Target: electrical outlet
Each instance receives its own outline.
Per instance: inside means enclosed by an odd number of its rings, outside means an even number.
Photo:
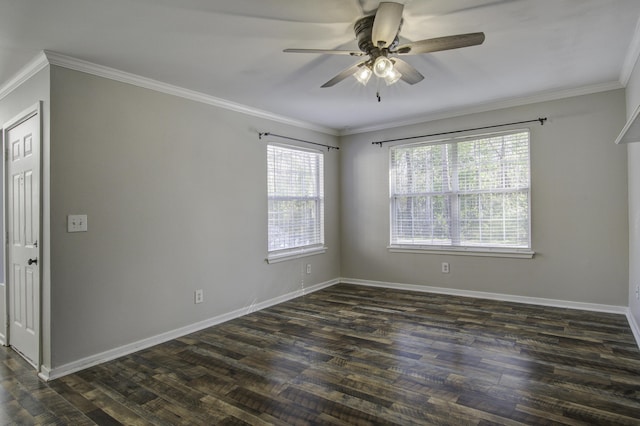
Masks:
[[[204,299],[203,289],[199,289],[194,292],[194,303],[196,304],[203,303]]]
[[[311,264],[306,264],[306,274],[311,274]]]
[[[443,273],[449,273],[450,269],[449,264],[448,262],[442,262],[441,267],[442,274]]]

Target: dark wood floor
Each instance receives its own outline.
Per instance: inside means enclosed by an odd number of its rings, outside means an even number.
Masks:
[[[348,285],[338,285],[47,383],[40,382],[30,368],[10,350],[0,350],[0,419],[3,424],[113,424],[140,425],[153,424],[290,425],[303,424],[364,425],[368,424],[509,425],[517,424],[640,425],[640,355],[625,316]]]

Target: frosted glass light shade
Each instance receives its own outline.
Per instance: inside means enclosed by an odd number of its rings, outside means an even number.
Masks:
[[[354,77],[363,85],[366,85],[370,78],[371,78],[372,72],[370,68],[366,66],[362,66],[354,73]]]
[[[385,78],[389,72],[389,71],[393,69],[393,63],[387,58],[383,56],[379,56],[374,62],[373,71],[375,75],[381,78]]]
[[[403,75],[394,68],[392,68],[387,74],[385,77],[385,81],[387,86],[389,86],[397,82],[402,76]]]

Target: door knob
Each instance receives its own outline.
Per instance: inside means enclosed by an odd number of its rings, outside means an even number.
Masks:
[[[33,259],[29,259],[28,261],[28,265],[37,264],[37,258]]]

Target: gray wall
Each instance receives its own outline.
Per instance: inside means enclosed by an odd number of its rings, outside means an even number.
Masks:
[[[636,323],[640,324],[640,301],[636,300],[635,291],[636,286],[640,284],[640,142],[627,144],[628,160],[628,176],[629,194],[628,198],[629,212],[629,303],[630,311],[635,319]],[[628,84],[626,92],[627,110],[626,110],[628,118],[640,104],[640,63],[637,62]]]
[[[41,189],[43,202],[42,206],[43,214],[43,226],[41,230],[41,240],[44,245],[41,262],[43,271],[41,287],[42,317],[41,329],[43,350],[43,362],[47,363],[50,359],[50,338],[49,319],[50,283],[48,279],[49,262],[48,237],[48,218],[49,206],[48,197],[49,193],[48,184],[49,137],[50,115],[49,111],[50,103],[50,67],[46,66],[27,81],[0,100],[0,127],[42,100],[42,158],[43,168],[42,173],[43,185]],[[5,310],[4,287],[4,282],[0,291],[0,325],[4,331],[6,314]],[[4,275],[4,248],[0,243],[0,274]],[[0,195],[3,190],[4,160],[0,165]],[[0,220],[0,232],[4,232],[4,222]]]
[[[338,138],[273,122],[63,68],[51,66],[52,127],[51,186],[51,281],[54,291],[51,302],[53,367],[236,310],[340,276],[339,211],[339,151],[325,152],[326,236],[327,254],[269,265],[265,263],[267,242],[266,143],[257,139],[259,130],[336,146]],[[88,233],[66,233],[67,214],[88,214]],[[194,289],[204,289],[205,303],[194,305]],[[312,275],[304,274],[304,264],[312,263]]]
[[[624,122],[624,90],[607,92],[506,109],[365,134],[351,135],[342,139],[342,211],[342,276],[346,278],[440,287],[599,304],[626,306],[628,299],[627,161],[625,148],[613,143]],[[372,141],[448,131],[530,119],[547,116],[550,120],[543,126],[531,124],[532,206],[532,245],[537,254],[533,259],[494,258],[445,255],[389,253],[388,145],[381,148],[371,145]],[[439,271],[442,261],[450,262],[451,273],[445,275]]]
[[[633,261],[640,251],[640,199],[635,199],[640,185],[640,144],[629,146],[629,222],[627,218],[627,150],[612,143],[625,121],[624,91],[619,90],[341,138],[341,151],[326,152],[326,254],[270,265],[266,265],[266,144],[257,138],[257,131],[269,131],[318,142],[338,144],[335,137],[249,116],[52,65],[0,102],[0,122],[5,122],[39,100],[44,100],[43,191],[43,365],[52,368],[223,314],[340,277],[423,285],[613,305],[629,305],[640,320],[638,304],[628,300],[632,283],[640,280],[640,271]],[[548,115],[546,126],[532,125],[532,178],[534,259],[508,259],[438,255],[389,253],[388,148],[373,147],[370,141],[527,119]],[[88,233],[66,233],[67,214],[88,214]],[[627,91],[627,104],[634,107],[640,100],[640,72],[637,68]],[[204,288],[205,304],[193,304],[193,290]],[[451,263],[451,274],[440,274],[442,260]],[[312,263],[312,275],[304,274],[304,264]]]

